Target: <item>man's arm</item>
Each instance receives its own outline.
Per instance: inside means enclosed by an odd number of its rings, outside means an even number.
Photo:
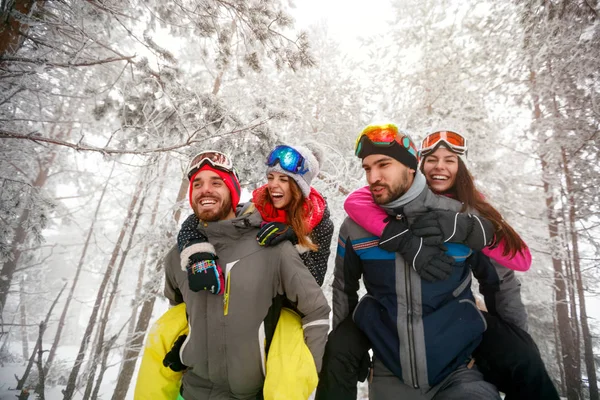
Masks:
[[[169,251],[163,260],[164,269],[165,271],[165,279],[164,294],[172,306],[179,304],[183,302],[183,298],[173,275],[173,272],[180,269],[180,255],[177,246],[173,246]]]
[[[301,314],[305,341],[313,356],[318,372],[321,368],[323,355],[329,329],[329,314],[331,310],[319,285],[303,263],[292,243],[285,241],[278,247],[282,249],[280,253],[281,288],[289,300],[296,304],[297,309]]]
[[[504,320],[513,324],[526,331],[528,326],[527,321],[527,313],[521,299],[521,284],[513,270],[507,268],[499,264],[482,253],[477,252],[467,260],[470,264],[472,270],[480,285],[480,292],[484,297],[487,309],[490,314],[498,316]]]
[[[335,260],[334,277],[332,286],[333,292],[333,328],[335,329],[348,315],[352,313],[358,302],[359,281],[362,274],[362,262],[354,250],[348,231],[349,225],[353,223],[347,218],[340,228],[337,251]]]

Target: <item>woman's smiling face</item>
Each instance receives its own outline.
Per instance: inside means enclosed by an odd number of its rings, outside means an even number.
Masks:
[[[291,178],[284,174],[276,172],[270,172],[267,177],[268,182],[267,185],[268,191],[272,202],[275,208],[280,209],[285,209],[289,204],[292,198],[292,195],[289,181]]]
[[[454,186],[458,169],[458,155],[441,145],[437,150],[425,157],[423,161],[423,171],[427,181],[428,186],[436,193],[444,193],[452,189]]]

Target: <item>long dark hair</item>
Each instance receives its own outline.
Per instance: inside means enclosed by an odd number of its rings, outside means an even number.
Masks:
[[[308,216],[310,215],[312,204],[304,198],[301,190],[295,181],[291,177],[288,181],[291,192],[291,198],[290,203],[285,207],[286,215],[286,222],[292,227],[298,239],[298,244],[312,251],[318,250],[318,246],[309,239],[308,237],[310,230],[308,223]],[[267,189],[264,193],[264,198],[259,200],[262,206],[267,203],[274,207],[271,197]],[[305,203],[307,206],[305,209]]]
[[[519,252],[527,248],[526,244],[515,230],[504,220],[499,212],[489,203],[485,199],[482,193],[477,189],[472,176],[461,158],[457,156],[458,164],[458,168],[455,181],[453,187],[445,193],[449,194],[457,200],[463,203],[462,212],[470,209],[474,209],[483,217],[489,220],[494,226],[495,230],[496,244],[504,239],[505,244],[504,248],[503,255],[513,257]],[[420,169],[423,173],[426,155],[422,160]]]

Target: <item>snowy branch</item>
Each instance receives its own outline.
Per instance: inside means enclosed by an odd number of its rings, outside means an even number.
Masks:
[[[84,67],[97,65],[111,63],[117,61],[125,61],[132,62],[133,58],[135,58],[135,54],[134,56],[116,57],[109,58],[100,60],[91,61],[79,63],[59,63],[41,59],[30,59],[22,57],[4,57],[0,59],[0,61],[7,62],[21,63],[25,63],[55,67],[69,68],[76,67]]]
[[[184,142],[170,146],[160,147],[152,149],[142,150],[123,150],[92,146],[80,143],[74,143],[58,139],[39,136],[39,133],[34,132],[29,134],[24,134],[7,131],[0,129],[0,138],[17,139],[21,139],[30,140],[38,144],[47,143],[71,148],[78,151],[87,151],[98,152],[104,154],[134,154],[138,155],[174,151],[194,144],[206,142],[207,138],[197,139],[191,138]],[[217,136],[223,136],[235,134],[251,130],[267,123],[272,118],[268,118],[251,126],[231,131],[211,137],[211,139]]]

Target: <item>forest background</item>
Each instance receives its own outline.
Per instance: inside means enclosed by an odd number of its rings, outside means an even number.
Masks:
[[[358,161],[353,155],[354,138],[371,121],[394,121],[419,141],[429,129],[450,127],[469,139],[469,167],[486,196],[525,239],[534,254],[531,271],[519,273],[531,331],[558,389],[566,399],[599,399],[597,378],[599,361],[598,262],[600,258],[600,135],[600,9],[597,0],[515,0],[508,2],[465,0],[393,0],[365,9],[363,2],[341,2],[332,11],[340,15],[344,30],[310,19],[320,12],[283,0],[224,1],[220,0],[0,0],[0,398],[97,399],[131,399],[140,349],[149,325],[167,309],[160,258],[174,242],[179,224],[188,213],[184,168],[191,155],[205,148],[221,150],[233,155],[244,187],[250,191],[265,182],[265,157],[278,143],[299,144],[311,139],[322,146],[327,156],[313,185],[327,197],[336,231],[345,216],[342,205],[346,194],[366,183]],[[329,299],[335,239],[324,289]]]

